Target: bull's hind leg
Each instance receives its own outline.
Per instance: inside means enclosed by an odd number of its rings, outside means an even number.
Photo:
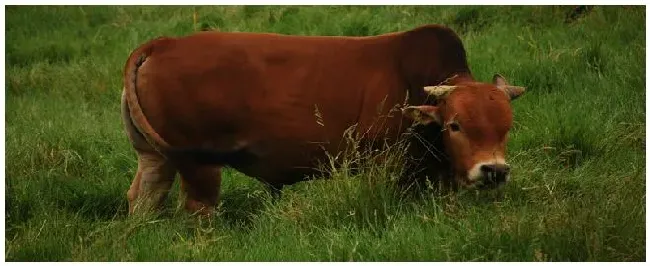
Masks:
[[[130,188],[127,193],[127,198],[129,201],[129,214],[145,212],[161,205],[168,193],[175,177],[176,169],[171,165],[169,161],[157,152],[144,138],[141,133],[137,131],[130,117],[128,107],[123,94],[122,101],[122,118],[127,135],[134,149],[136,150],[138,159],[138,169]]]
[[[129,201],[129,213],[137,213],[146,212],[161,206],[169,191],[173,183],[176,172],[175,168],[163,157],[159,154],[152,152],[144,152],[138,151],[138,170],[129,190],[127,194]]]
[[[190,164],[183,164],[179,169],[181,176],[181,189],[186,193],[185,208],[188,212],[204,215],[210,215],[216,206],[219,200],[221,185],[221,166],[214,166]]]

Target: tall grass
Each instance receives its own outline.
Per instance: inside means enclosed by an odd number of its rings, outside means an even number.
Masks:
[[[645,261],[645,10],[641,7],[595,7],[578,12],[572,7],[388,6],[384,7],[326,6],[107,7],[73,6],[6,7],[6,123],[5,256],[8,261],[444,261]],[[347,154],[349,163],[326,168],[326,177],[286,187],[280,198],[273,198],[257,181],[226,168],[219,214],[210,219],[189,216],[180,206],[178,184],[174,188],[161,215],[127,218],[126,192],[136,169],[136,158],[121,127],[119,109],[122,66],[131,50],[149,39],[164,35],[183,35],[203,29],[313,35],[370,35],[409,29],[428,22],[449,25],[462,36],[475,77],[487,81],[495,73],[503,73],[512,84],[528,87],[527,93],[512,103],[516,122],[508,145],[508,156],[513,167],[513,180],[503,190],[489,193],[423,193],[409,198],[396,191],[391,181],[400,168],[381,168],[385,165],[399,165],[398,145],[389,150],[394,164],[371,164],[378,154]]]

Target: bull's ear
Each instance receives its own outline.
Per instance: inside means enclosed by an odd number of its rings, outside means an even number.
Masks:
[[[505,78],[499,74],[495,74],[493,78],[493,84],[495,85],[501,90],[509,97],[511,101],[517,98],[522,95],[525,91],[525,87],[515,86],[509,85],[509,84]]]
[[[410,106],[402,109],[402,113],[407,117],[415,121],[416,123],[426,125],[433,122],[440,124],[442,120],[440,116],[438,111],[438,107],[429,105],[422,105],[420,106]]]
[[[493,77],[493,84],[497,86],[505,86],[509,85],[506,79],[501,75],[497,73]]]

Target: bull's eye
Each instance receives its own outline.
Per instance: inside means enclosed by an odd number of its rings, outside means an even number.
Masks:
[[[460,131],[460,127],[458,123],[456,122],[452,122],[448,124],[449,128],[452,132],[456,132]]]

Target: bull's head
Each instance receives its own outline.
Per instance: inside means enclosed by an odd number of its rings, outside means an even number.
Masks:
[[[456,181],[462,186],[483,188],[496,187],[508,181],[510,168],[505,159],[507,136],[512,124],[512,112],[509,102],[524,93],[525,88],[509,85],[503,77],[497,74],[493,77],[493,84],[474,82],[459,83],[453,86],[431,86],[423,88],[427,93],[436,99],[437,104],[433,105],[410,106],[403,109],[404,115],[412,119],[417,123],[426,125],[431,123],[435,123],[441,126],[445,151],[453,167]]]

